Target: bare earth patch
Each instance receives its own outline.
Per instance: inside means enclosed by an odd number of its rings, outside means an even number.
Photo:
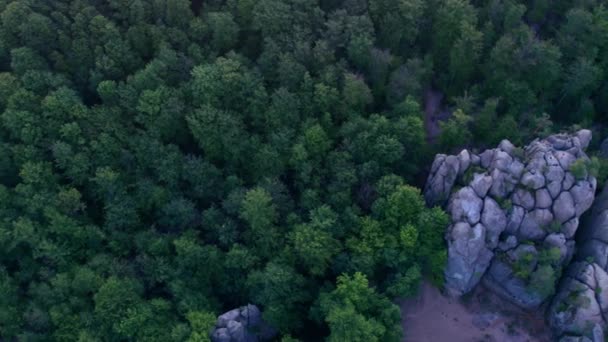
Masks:
[[[526,312],[503,300],[479,286],[477,290],[465,300],[446,297],[436,288],[425,282],[422,286],[420,294],[416,298],[399,301],[402,313],[402,323],[405,336],[403,342],[478,342],[484,341],[493,342],[506,341],[515,342],[538,342],[551,341],[549,330],[545,325],[541,310],[536,313]]]

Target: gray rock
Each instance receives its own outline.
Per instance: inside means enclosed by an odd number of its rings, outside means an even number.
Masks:
[[[470,154],[467,150],[462,150],[460,154],[457,156],[459,161],[459,174],[463,174],[469,167],[471,165],[471,161]]]
[[[550,194],[552,199],[555,199],[562,191],[562,182],[560,181],[555,181],[547,184],[547,190],[548,190]]]
[[[471,183],[471,187],[480,198],[482,198],[486,196],[491,186],[493,181],[491,176],[486,174],[475,174]]]
[[[443,154],[437,154],[432,164],[431,169],[431,174],[435,174],[443,163],[445,162],[445,159],[447,156]]]
[[[552,204],[552,198],[548,190],[546,189],[540,189],[536,191],[535,196],[535,204],[537,208],[541,208],[543,209],[550,208]]]
[[[231,340],[232,340],[227,328],[221,328],[217,329],[213,332],[211,337],[212,341],[217,342],[231,342]]]
[[[586,283],[595,276],[595,270],[591,264],[583,263],[575,263],[569,267],[568,273],[562,281],[560,288],[551,305],[548,312],[548,320],[551,327],[556,335],[568,334],[573,335],[579,335],[589,326],[596,324],[605,325],[603,321],[601,308],[596,298],[595,289]]]
[[[524,166],[520,161],[516,160],[514,160],[509,166],[507,171],[513,178],[514,179],[518,182],[521,177],[524,170]]]
[[[498,148],[503,151],[509,154],[510,155],[512,155],[516,147],[508,140],[504,139],[499,143]]]
[[[219,316],[217,322],[217,326],[220,327],[227,327],[229,322],[232,321],[239,319],[240,313],[239,309],[233,309]]]
[[[595,342],[605,342],[604,332],[603,329],[600,325],[601,324],[595,324],[593,329],[592,332],[592,341]]]
[[[503,241],[499,242],[498,250],[503,251],[503,252],[508,251],[514,248],[518,245],[518,241],[516,237],[513,235],[509,235],[505,241]]]
[[[248,304],[248,305],[235,309],[229,311],[219,316],[214,330],[210,335],[212,342],[248,342],[267,341],[272,339],[278,333],[275,329],[263,321],[260,310],[254,305]]]
[[[490,175],[492,179],[492,184],[489,191],[490,195],[496,198],[505,198],[510,191],[512,190],[512,186],[508,183],[507,178],[507,174],[502,172],[497,169],[493,169]]]
[[[591,131],[587,129],[582,129],[584,130],[579,130],[575,135],[580,141],[581,147],[579,148],[583,149],[586,149],[589,145],[592,139],[592,133]]]
[[[431,173],[430,177],[425,186],[424,193],[425,200],[429,206],[442,205],[447,200],[456,180],[460,170],[460,162],[456,156],[437,155],[434,161],[432,167],[435,171]]]
[[[543,298],[540,297],[532,291],[529,290],[527,284],[519,278],[514,276],[511,266],[495,258],[482,281],[485,286],[502,297],[523,308],[529,309],[537,307],[543,302]]]
[[[503,172],[507,173],[509,172],[509,168],[513,161],[513,158],[507,153],[503,151],[499,150],[494,153],[494,158],[491,164],[491,168],[494,168]]]
[[[545,228],[553,221],[553,215],[550,210],[544,209],[536,209],[533,211],[529,212],[525,215],[519,230],[518,236],[520,240],[529,240],[538,241],[542,239],[546,236],[546,232]]]
[[[538,171],[534,170],[532,171],[528,171],[524,173],[521,180],[521,184],[529,188],[534,190],[539,189],[545,186],[545,180],[544,176]]]
[[[465,187],[456,192],[451,201],[448,207],[448,211],[451,212],[451,217],[453,222],[457,222],[465,220],[470,224],[473,225],[479,222],[482,208],[483,202],[475,193],[471,187]]]
[[[525,211],[522,207],[514,205],[508,218],[508,222],[507,224],[506,231],[511,234],[515,235],[517,234],[522,223],[525,215]]]
[[[568,258],[569,254],[569,249],[567,246],[567,241],[564,234],[559,233],[555,233],[547,236],[543,243],[544,247],[549,248],[557,248],[560,252],[560,262],[564,262]]]
[[[531,210],[534,208],[535,204],[535,198],[530,192],[520,188],[520,189],[515,190],[515,191],[512,196],[512,203],[516,205],[520,206],[527,210]]]
[[[249,304],[240,309],[240,314],[244,321],[247,322],[247,325],[252,326],[257,326],[261,324],[262,324],[262,316],[260,311],[257,306]]]
[[[240,322],[232,320],[228,322],[228,327],[227,325],[228,332],[231,337],[232,340],[239,341],[245,341],[246,339],[246,335],[247,333],[244,325]]]
[[[480,158],[479,156],[475,154],[471,154],[471,163],[472,165],[479,166],[481,162]]]
[[[497,248],[499,237],[506,227],[507,223],[507,219],[505,213],[496,202],[496,201],[489,197],[484,198],[483,210],[481,220],[482,224],[486,227],[486,243],[490,249]]]
[[[488,168],[494,157],[495,150],[487,150],[485,151],[479,155],[480,159],[480,163],[482,168]]]
[[[576,234],[580,215],[590,206],[594,196],[595,179],[588,176],[577,181],[568,170],[571,164],[579,158],[588,158],[583,151],[591,136],[583,130],[575,135],[557,134],[544,139],[536,139],[523,149],[524,155],[517,154],[516,149],[509,141],[503,141],[496,149],[486,150],[479,154],[473,154],[465,150],[456,156],[436,155],[424,192],[428,205],[444,204],[451,220],[446,237],[448,248],[448,259],[445,271],[446,289],[454,295],[461,295],[470,291],[481,281],[496,293],[525,308],[535,308],[547,299],[530,289],[527,279],[518,279],[513,269],[524,253],[534,253],[534,260],[530,264],[530,272],[534,272],[539,249],[555,248],[559,250],[560,258],[552,264],[558,274],[563,273],[563,266],[572,260],[575,249],[574,235]],[[586,249],[604,265],[608,262],[608,249],[589,242]],[[596,230],[588,232],[593,241],[608,241],[608,228],[604,231]],[[465,171],[470,169],[471,165],[475,165],[477,169],[471,180],[464,178]],[[453,187],[456,182],[464,186],[459,190],[454,192]],[[608,211],[604,218],[608,227]]]
[[[574,200],[569,192],[562,192],[555,200],[552,207],[555,214],[555,219],[561,223],[563,223],[571,219],[575,216],[576,212],[574,204]]]
[[[460,222],[451,227],[450,236],[448,240],[448,260],[445,273],[446,281],[446,287],[451,294],[458,296],[468,292],[477,284],[492,260],[493,254],[485,245],[485,238],[486,232],[484,227],[480,223],[472,227],[464,222]]]
[[[545,173],[544,174],[546,179],[548,183],[554,182],[558,182],[560,183],[562,182],[565,175],[565,172],[557,161],[556,157],[552,157],[555,161],[557,165],[549,165]]]
[[[579,181],[570,189],[570,193],[575,204],[576,215],[579,216],[581,215],[590,208],[593,202],[596,188],[595,187],[595,178],[592,182],[588,181]]]
[[[562,189],[565,191],[567,191],[571,189],[574,184],[575,184],[576,180],[572,174],[573,173],[567,172],[566,171],[562,185]]]
[[[561,225],[561,229],[560,231],[564,234],[567,239],[572,239],[574,236],[576,232],[579,225],[579,218],[575,217]]]
[[[571,165],[576,159],[576,157],[570,153],[563,151],[558,151],[554,154],[563,170],[567,171],[568,170],[569,170]]]

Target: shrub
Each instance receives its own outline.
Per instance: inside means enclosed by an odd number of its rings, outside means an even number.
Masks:
[[[569,170],[577,180],[585,179],[588,175],[587,161],[581,158],[577,160],[571,164]]]

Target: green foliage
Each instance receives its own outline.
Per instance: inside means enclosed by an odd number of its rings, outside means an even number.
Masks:
[[[329,293],[322,293],[319,300],[320,310],[330,329],[329,341],[400,341],[402,333],[398,307],[393,304],[385,297],[377,293],[374,289],[369,287],[367,278],[362,273],[356,273],[352,276],[344,275],[338,277],[336,289]]]
[[[472,135],[469,128],[469,123],[473,120],[470,116],[465,114],[462,110],[457,110],[448,121],[440,123],[442,133],[440,137],[440,144],[445,149],[451,149],[457,147],[463,147],[471,141]]]
[[[511,200],[508,198],[498,198],[496,200],[500,207],[507,212],[510,213],[513,208],[513,204]]]
[[[533,271],[533,267],[532,263],[536,257],[533,253],[524,253],[523,255],[519,256],[513,265],[514,274],[518,277],[524,280],[528,280]]]
[[[590,163],[589,161],[584,159],[585,158],[581,158],[579,159],[578,159],[570,165],[569,170],[572,174],[577,180],[586,179],[589,174],[589,167]]]
[[[553,267],[549,265],[541,265],[531,274],[530,281],[530,288],[537,293],[538,293],[541,298],[547,298],[552,295],[555,291],[555,284],[559,275],[557,271]]]
[[[388,297],[415,296],[422,278],[441,286],[447,254],[443,236],[449,217],[439,208],[427,208],[418,189],[435,150],[449,150],[465,146],[492,147],[505,138],[517,144],[571,125],[605,125],[608,91],[604,81],[608,69],[608,10],[597,2],[550,2],[437,0],[371,0],[367,1],[245,0],[207,1],[161,0],[47,2],[0,0],[0,293],[0,339],[43,341],[205,341],[218,313],[250,302],[260,306],[266,318],[286,336],[304,340],[400,340],[399,316]],[[524,276],[548,290],[557,253],[549,250],[539,253],[539,266]],[[607,176],[604,158],[573,165],[576,176],[595,175],[601,185]],[[507,210],[513,205],[507,200],[498,202]]]

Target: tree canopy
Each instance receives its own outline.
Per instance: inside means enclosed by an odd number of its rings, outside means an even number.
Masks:
[[[319,341],[400,341],[399,311],[390,299],[414,295],[425,276],[440,287],[446,255],[442,235],[449,218],[438,208],[426,208],[418,189],[434,152],[470,145],[490,145],[505,137],[517,141],[545,131],[574,124],[605,123],[608,97],[608,9],[599,1],[544,1],[498,0],[479,1],[459,0],[152,0],[0,0],[0,293],[0,341],[207,341],[217,314],[248,303],[256,304],[286,340]],[[439,125],[444,133],[435,141],[427,126],[435,110],[455,113]],[[428,104],[428,93],[441,93],[444,99],[434,111]]]

